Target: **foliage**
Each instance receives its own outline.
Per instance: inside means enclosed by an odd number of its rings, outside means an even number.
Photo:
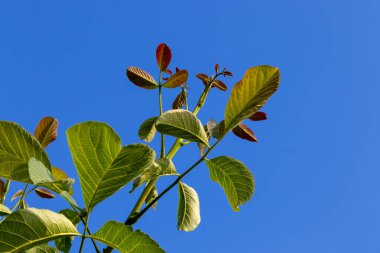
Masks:
[[[74,182],[64,171],[52,165],[44,149],[57,138],[58,128],[58,120],[52,117],[44,117],[37,126],[33,135],[16,123],[0,120],[0,183],[0,252],[70,252],[73,239],[77,238],[81,241],[79,253],[83,252],[83,246],[86,240],[91,240],[96,252],[100,253],[99,242],[105,244],[104,253],[111,252],[115,249],[124,253],[148,253],[165,252],[152,238],[138,230],[134,230],[132,226],[152,207],[156,207],[157,201],[177,185],[179,197],[177,217],[179,230],[194,231],[201,222],[199,196],[195,189],[183,182],[185,176],[204,161],[209,170],[211,179],[221,186],[233,210],[238,212],[240,206],[251,199],[254,191],[254,178],[251,172],[242,162],[228,156],[208,157],[211,152],[229,132],[244,140],[258,142],[255,134],[243,121],[247,119],[255,122],[267,119],[265,112],[259,111],[278,87],[280,74],[278,68],[265,65],[249,68],[241,80],[235,84],[225,109],[225,117],[218,122],[212,119],[204,125],[196,115],[204,107],[207,97],[214,87],[221,91],[227,91],[228,87],[220,78],[233,76],[226,68],[220,69],[217,63],[211,76],[201,73],[196,75],[205,86],[193,111],[189,110],[187,86],[189,71],[176,68],[174,73],[169,68],[172,56],[170,48],[165,44],[159,44],[156,53],[159,75],[158,82],[147,72],[137,67],[129,67],[126,71],[127,78],[138,87],[150,90],[157,89],[160,113],[143,121],[137,135],[146,143],[153,141],[156,135],[160,135],[161,150],[159,154],[146,144],[132,144],[124,146],[118,134],[107,124],[93,121],[76,124],[67,130],[68,145],[79,177],[85,208],[79,207],[73,196],[72,186]],[[97,205],[133,181],[132,194],[137,187],[144,186],[144,189],[124,223],[108,220],[96,233],[90,233],[90,215]],[[181,147],[194,142],[200,148],[200,158],[186,170],[178,172],[172,159]],[[68,207],[58,213],[45,209],[28,208],[27,197],[33,190],[40,198],[51,199],[61,196],[67,201]],[[180,90],[174,101],[171,110],[164,111],[162,105],[162,93],[165,88]],[[5,202],[11,181],[17,181],[25,184],[25,188],[15,192],[11,199],[15,203],[12,208],[6,206]],[[171,184],[161,191],[157,190],[156,183],[163,176],[170,176],[175,178]],[[165,147],[165,137],[171,137],[177,139],[167,153]],[[83,224],[84,230],[81,234],[77,229],[79,223]]]

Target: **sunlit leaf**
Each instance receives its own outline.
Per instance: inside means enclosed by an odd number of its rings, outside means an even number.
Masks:
[[[165,253],[165,251],[159,247],[160,246],[147,235],[143,233],[139,230],[133,231],[132,227],[119,222],[113,221],[109,221],[106,223],[94,234],[91,237],[103,243],[116,249],[122,253]],[[104,251],[104,253],[110,252],[108,251]]]
[[[239,206],[245,203],[252,197],[254,190],[254,179],[252,174],[248,168],[244,164],[237,160],[226,156],[221,156],[208,160],[206,158],[206,163],[210,171],[210,176],[212,180],[220,184],[224,190],[227,196],[229,202],[234,211],[239,211]]]
[[[201,220],[200,213],[200,207],[198,195],[196,191],[191,187],[179,181],[178,185],[179,199],[177,219],[178,217],[178,229],[189,232],[194,230],[199,224]]]
[[[120,138],[112,128],[104,123],[96,122],[87,122],[75,125],[68,130],[67,134],[70,150],[79,176],[87,211],[90,212],[92,208],[106,198],[110,196],[139,175],[154,162],[155,156],[155,152],[147,146],[142,144],[135,144],[122,147]]]
[[[35,130],[34,135],[35,137],[40,143],[43,147],[46,147],[57,138],[58,130],[58,120],[52,117],[46,117],[42,118]]]
[[[178,109],[176,110],[171,110],[166,112],[159,117],[156,122],[156,129],[161,133],[173,136],[195,142],[203,143],[209,147],[207,135],[200,120],[191,112],[186,110]]]
[[[41,210],[33,208],[19,210],[9,215],[0,223],[0,248],[3,252],[14,253],[23,252],[34,247],[58,238],[70,236],[78,236],[80,235],[73,224],[62,214],[55,213],[49,210]]]
[[[62,170],[61,169],[54,166],[52,166],[52,174],[53,178],[57,181],[70,181],[70,179],[66,173]],[[69,187],[67,190],[70,194],[71,195],[73,195],[73,187]]]
[[[279,85],[280,77],[280,73],[278,68],[269,66],[257,66],[259,67],[254,67],[247,70],[242,80],[241,80],[233,87],[225,112],[225,121],[226,131],[230,130],[240,123],[245,119],[249,117],[260,109],[274,92],[276,91]]]
[[[50,246],[46,244],[42,245],[40,245],[26,251],[25,253],[59,253],[59,251],[57,249]]]
[[[258,141],[252,130],[249,127],[242,123],[240,123],[240,124],[233,128],[232,131],[235,135],[243,139],[253,142],[258,142]]]
[[[186,70],[182,70],[178,72],[177,72],[168,79],[163,85],[164,87],[169,88],[175,88],[186,83],[188,76],[188,71]]]
[[[75,238],[72,236],[70,237],[65,237],[56,239],[54,242],[57,249],[65,253],[69,253],[72,246],[72,240]],[[63,210],[62,210],[58,213],[62,214],[73,223],[74,226],[78,226],[76,225],[80,222],[80,218],[78,214],[74,211],[70,209],[65,209]]]
[[[158,117],[153,117],[144,121],[140,127],[138,133],[139,138],[147,142],[151,142],[152,141],[154,137],[156,132],[155,123]]]
[[[53,194],[49,191],[45,189],[37,188],[36,187],[35,192],[39,197],[43,198],[52,199],[50,198],[55,198],[55,195]]]
[[[12,180],[30,183],[32,183],[29,176],[28,161],[33,157],[37,158],[40,161],[51,171],[50,163],[47,156],[38,140],[21,127],[13,122],[0,121],[0,177]]]
[[[266,113],[264,112],[259,112],[261,111],[257,112],[250,116],[249,119],[253,121],[259,121],[266,120],[267,118]]]
[[[136,67],[129,67],[126,72],[128,78],[131,82],[140,87],[146,89],[153,89],[158,88],[158,86],[156,82],[152,76],[150,74],[143,70]]]
[[[0,204],[0,216],[3,216],[11,214],[12,212],[8,207],[2,204]]]
[[[162,71],[166,70],[170,63],[171,59],[171,51],[169,47],[165,44],[163,43],[159,45],[156,50],[156,57],[158,66],[161,71]]]

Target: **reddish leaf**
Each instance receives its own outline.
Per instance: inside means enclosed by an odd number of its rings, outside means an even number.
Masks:
[[[224,120],[223,120],[220,122],[214,127],[212,131],[212,135],[215,139],[219,139],[220,137],[224,135],[225,125]]]
[[[173,74],[171,70],[170,69],[166,69],[162,72],[168,73],[166,74],[172,75]]]
[[[259,121],[266,120],[267,118],[266,113],[264,112],[258,111],[260,112],[257,112],[250,116],[249,119],[251,119],[253,121]]]
[[[177,72],[168,79],[163,85],[164,87],[169,88],[175,88],[181,85],[186,83],[188,76],[188,71],[186,70],[182,70]]]
[[[232,73],[228,71],[225,71],[223,72],[224,76],[233,76],[233,74]]]
[[[166,70],[171,60],[171,51],[169,47],[166,44],[162,43],[157,48],[156,53],[156,57],[159,69],[162,71]]]
[[[5,188],[5,184],[1,179],[0,181],[0,196],[1,200],[4,194]]]
[[[180,70],[177,66],[175,69],[176,72],[180,71]]]
[[[170,78],[161,78],[165,81],[166,81]]]
[[[23,194],[23,190],[19,189],[21,190],[19,190],[11,197],[11,201],[12,201],[19,197]]]
[[[183,108],[183,105],[184,107],[186,101],[185,97],[187,94],[186,90],[182,90],[184,91],[179,94],[178,94],[174,101],[172,105],[172,109],[179,109]]]
[[[236,126],[236,127],[232,129],[232,132],[237,136],[243,139],[253,142],[258,142],[258,141],[253,132],[250,128],[242,123]]]
[[[218,89],[223,91],[227,91],[227,87],[222,81],[218,80],[214,80],[212,86],[213,87],[219,88]]]
[[[44,148],[46,147],[57,138],[58,130],[58,120],[52,117],[45,117],[43,118],[42,118],[35,130],[34,135],[36,138]]]
[[[215,72],[218,73],[219,69],[219,65],[217,63],[215,66]]]
[[[200,73],[195,76],[204,82],[203,83],[206,85],[209,81],[210,83],[210,79],[206,74]]]
[[[126,72],[128,78],[131,82],[140,87],[146,89],[154,89],[158,87],[157,83],[151,75],[145,71],[136,67],[132,67],[129,67]]]
[[[39,197],[43,198],[52,199],[50,198],[55,198],[55,195],[53,194],[49,191],[45,189],[36,188],[35,191],[35,192]]]

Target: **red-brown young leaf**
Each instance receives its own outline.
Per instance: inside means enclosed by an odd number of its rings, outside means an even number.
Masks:
[[[222,81],[218,80],[214,80],[212,86],[212,87],[216,87],[218,89],[223,91],[227,91],[228,87],[227,89],[226,83],[225,85]]]
[[[52,117],[46,117],[42,118],[35,130],[34,135],[36,138],[44,148],[46,147],[55,140],[56,140],[58,132],[58,120]]]
[[[50,199],[55,198],[55,195],[53,194],[49,191],[45,189],[36,188],[35,191],[35,192],[39,197],[44,198]]]
[[[170,69],[166,69],[162,72],[166,72],[164,73],[171,75],[173,74],[171,70]]]
[[[166,81],[170,78],[161,78],[165,81]]]
[[[169,47],[166,44],[162,43],[157,48],[156,53],[156,57],[159,69],[162,71],[166,70],[170,63],[171,59],[171,51]]]
[[[164,87],[169,88],[175,88],[184,84],[187,82],[188,75],[188,71],[186,70],[181,70],[172,75],[163,85]]]
[[[177,66],[175,69],[175,72],[181,71],[180,70]]]
[[[253,132],[250,128],[242,123],[236,126],[236,127],[232,129],[232,132],[237,136],[243,139],[253,142],[258,142],[258,141]]]
[[[11,198],[11,202],[12,201],[19,197],[23,194],[23,190],[19,189]]]
[[[172,109],[179,109],[183,108],[183,107],[185,104],[186,100],[185,98],[186,94],[186,90],[184,90],[184,91],[177,95],[177,96],[174,101],[172,105]]]
[[[4,181],[0,179],[0,196],[1,200],[4,194],[5,189],[5,185]]]
[[[200,79],[205,85],[209,82],[210,82],[210,79],[206,74],[200,73],[195,76]]]
[[[223,74],[225,76],[231,76],[232,78],[233,74],[229,71],[224,71]]]
[[[126,74],[129,80],[135,85],[145,89],[153,89],[158,88],[158,86],[156,82],[152,76],[150,74],[143,70],[139,68],[132,66],[127,69]]]
[[[214,127],[212,131],[212,137],[216,139],[220,139],[224,134],[225,128],[225,123],[223,119],[221,122],[220,122],[215,126]]]
[[[217,63],[215,66],[215,72],[218,73],[219,69],[219,65]]]
[[[259,121],[266,120],[267,118],[266,113],[264,112],[258,111],[260,112],[257,112],[250,116],[249,119],[253,121]]]

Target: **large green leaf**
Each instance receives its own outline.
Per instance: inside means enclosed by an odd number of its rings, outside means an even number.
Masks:
[[[56,248],[65,253],[69,253],[70,250],[72,245],[73,236],[69,237],[59,238],[54,241]],[[80,222],[80,218],[78,214],[74,211],[70,209],[65,209],[58,212],[62,214],[72,222],[74,226],[78,226],[76,225]]]
[[[60,252],[56,249],[46,244],[44,245],[40,245],[26,251],[25,253],[58,253]]]
[[[8,207],[2,204],[0,204],[0,217],[2,216],[11,214],[12,212]]]
[[[139,138],[147,142],[148,142],[152,141],[154,137],[156,132],[155,123],[158,117],[153,117],[144,121],[140,127],[138,133]]]
[[[253,176],[251,172],[244,164],[237,160],[226,156],[221,156],[208,160],[206,158],[206,163],[210,171],[210,176],[213,181],[217,182],[221,185],[224,190],[226,194],[230,204],[234,211],[239,211],[239,205],[243,204],[249,200],[252,196],[254,191],[254,180]]]
[[[15,253],[24,251],[58,238],[70,236],[78,236],[80,235],[75,227],[64,215],[55,213],[49,210],[41,210],[33,208],[19,210],[6,217],[3,222],[0,223],[0,246],[1,252]]]
[[[30,158],[35,157],[40,161],[51,171],[50,163],[47,156],[38,140],[21,127],[15,123],[6,121],[0,121],[0,177],[12,180],[32,183],[29,176],[28,165]]]
[[[116,249],[122,253],[164,253],[165,251],[159,247],[160,246],[147,235],[138,230],[137,231],[133,231],[132,227],[119,222],[113,221],[109,221],[106,223],[94,234],[91,237],[103,243]]]
[[[185,231],[193,231],[199,224],[201,220],[200,213],[200,205],[198,195],[196,191],[191,187],[179,181],[178,187],[179,197],[178,212],[177,216],[178,220],[178,229]]]
[[[195,142],[202,143],[209,146],[208,142],[208,138],[206,133],[201,122],[192,112],[185,110],[179,109],[174,110],[170,110],[166,112],[159,117],[156,122],[156,129],[161,133],[173,136]]]
[[[280,73],[278,68],[269,66],[257,66],[247,70],[242,80],[235,84],[232,90],[225,112],[225,120],[226,132],[230,130],[247,118],[260,109],[274,92],[278,89],[280,78]]]
[[[87,122],[71,127],[67,132],[68,141],[72,156],[77,169],[87,210],[90,212],[92,208],[106,198],[110,196],[139,175],[154,162],[155,156],[155,152],[146,145],[140,144],[129,145],[122,148],[120,139],[113,129],[104,123],[96,122]]]

